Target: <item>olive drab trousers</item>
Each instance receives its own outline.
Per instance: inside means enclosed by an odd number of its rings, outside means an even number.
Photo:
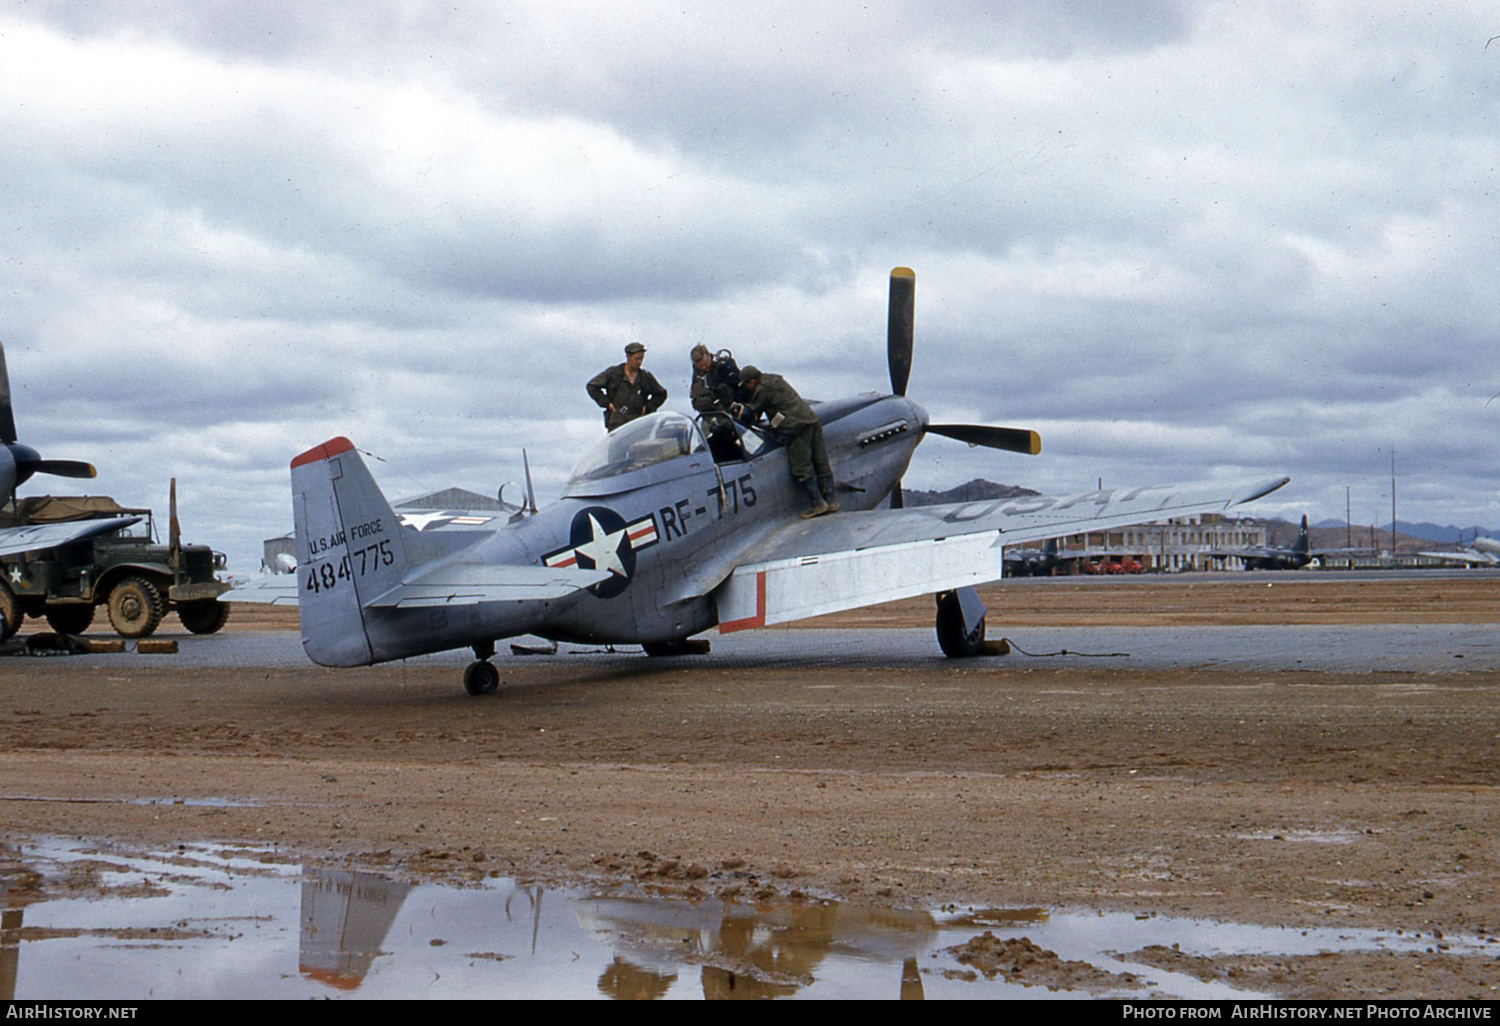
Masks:
[[[799,429],[793,433],[787,443],[790,471],[795,481],[802,482],[809,480],[824,480],[833,478],[826,450],[822,425],[816,422]]]

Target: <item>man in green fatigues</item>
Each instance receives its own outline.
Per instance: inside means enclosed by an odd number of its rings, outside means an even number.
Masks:
[[[693,347],[690,356],[694,372],[690,390],[690,398],[693,409],[701,413],[709,413],[727,409],[727,404],[710,379],[710,373],[713,368],[713,353],[705,346],[700,344]]]
[[[604,412],[604,420],[607,430],[612,430],[642,415],[653,412],[661,406],[667,397],[667,392],[652,374],[642,368],[646,347],[637,341],[625,345],[625,363],[609,367],[589,381],[586,387],[589,395]]]
[[[838,511],[840,507],[833,489],[833,477],[826,452],[821,421],[812,409],[780,375],[763,373],[753,366],[748,366],[740,371],[740,385],[749,397],[742,408],[754,417],[765,415],[770,428],[790,435],[787,446],[790,469],[793,477],[806,491],[812,504],[801,516],[807,518]]]

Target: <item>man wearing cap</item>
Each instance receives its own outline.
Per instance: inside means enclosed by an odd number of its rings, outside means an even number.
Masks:
[[[640,416],[656,411],[667,398],[667,392],[652,374],[642,368],[646,347],[637,341],[625,345],[625,363],[608,367],[589,381],[586,387],[589,395],[602,410],[607,430],[612,430]]]
[[[821,422],[816,413],[780,375],[763,373],[753,366],[745,366],[739,373],[741,390],[749,396],[743,406],[736,409],[736,415],[742,412],[752,419],[764,415],[770,428],[790,435],[787,444],[789,466],[794,480],[804,488],[812,505],[800,515],[806,519],[841,509],[835,494],[833,476],[826,452]]]

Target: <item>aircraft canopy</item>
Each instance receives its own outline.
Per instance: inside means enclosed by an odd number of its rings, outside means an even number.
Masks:
[[[707,450],[702,438],[690,417],[675,412],[659,411],[630,422],[616,429],[585,452],[575,465],[570,476],[570,484],[612,477]]]

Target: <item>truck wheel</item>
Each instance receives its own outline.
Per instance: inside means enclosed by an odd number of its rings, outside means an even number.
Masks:
[[[45,617],[54,632],[64,635],[80,635],[86,633],[91,625],[94,615],[93,605],[73,604],[46,606]]]
[[[108,604],[109,619],[114,628],[122,637],[133,638],[147,637],[155,631],[164,613],[165,602],[155,585],[143,578],[130,577],[115,585],[109,593]]]
[[[215,599],[188,601],[177,606],[178,617],[185,628],[195,634],[214,634],[223,627],[229,617],[230,606]]]
[[[0,641],[4,641],[14,635],[19,629],[24,618],[18,602],[8,586],[0,579]]]

